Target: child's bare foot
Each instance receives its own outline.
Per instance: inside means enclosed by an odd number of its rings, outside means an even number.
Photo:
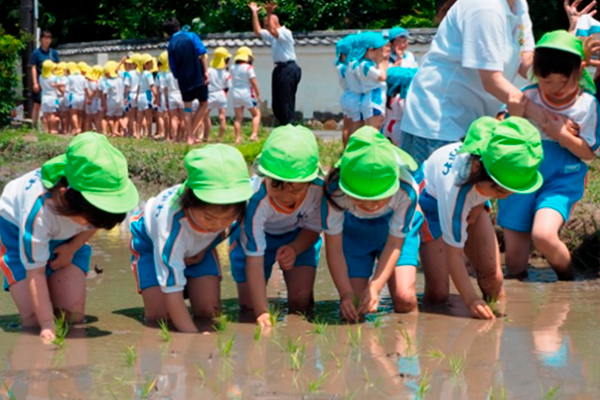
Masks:
[[[249,139],[251,141],[257,141],[258,139],[258,138],[257,134],[252,134]]]

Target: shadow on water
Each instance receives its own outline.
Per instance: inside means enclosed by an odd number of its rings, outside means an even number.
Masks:
[[[91,324],[96,323],[100,320],[96,316],[86,315],[84,323],[72,325],[69,329],[69,332],[67,338],[71,339],[94,338],[106,337],[112,334],[112,332],[107,330],[103,330],[95,326],[88,326]],[[23,333],[37,336],[39,333],[39,329],[35,328],[36,329],[23,328],[20,322],[20,318],[18,314],[12,314],[0,316],[0,329],[6,333]]]

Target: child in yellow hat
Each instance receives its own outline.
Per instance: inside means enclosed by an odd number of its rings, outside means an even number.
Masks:
[[[137,103],[138,109],[137,121],[139,129],[139,136],[145,135],[150,137],[152,133],[153,110],[158,104],[158,93],[152,71],[155,66],[154,63],[154,58],[149,54],[143,54],[140,58],[139,65],[143,67],[143,70],[140,76],[140,83]]]
[[[57,82],[63,86],[64,91],[58,93],[59,107],[58,119],[59,125],[58,129],[60,133],[66,133],[70,131],[69,104],[69,71],[67,62],[58,62],[54,68],[53,73],[57,77]]]
[[[83,124],[85,100],[85,90],[87,82],[86,78],[82,74],[77,64],[73,62],[67,64],[69,70],[68,85],[67,93],[68,91],[69,112],[71,127],[70,133],[77,134],[81,133]]]
[[[166,138],[168,140],[181,141],[186,131],[185,126],[184,104],[178,82],[170,69],[168,58],[168,53],[165,53],[167,59],[163,60],[166,64],[166,70],[163,83],[163,88],[170,121],[170,128],[171,136]]]
[[[126,136],[131,136],[138,137],[137,112],[137,102],[139,86],[139,74],[137,70],[137,62],[140,55],[135,53],[128,57],[124,57],[121,61],[125,68],[123,75],[123,79],[125,94],[125,113],[124,122],[127,127],[127,131]]]
[[[158,105],[156,114],[157,128],[157,136],[160,137],[170,138],[170,129],[168,107],[166,97],[166,75],[168,71],[168,56],[166,50],[157,57],[157,63],[158,71],[155,79],[158,95]]]
[[[244,50],[240,47],[234,59],[234,65],[231,70],[233,93],[233,102],[235,110],[234,130],[235,134],[235,143],[241,143],[242,139],[241,132],[241,125],[244,114],[244,109],[247,108],[252,117],[252,133],[249,140],[257,140],[261,117],[261,113],[258,105],[262,102],[254,69],[252,63],[252,55],[250,49]]]
[[[50,60],[46,60],[42,65],[41,77],[39,78],[39,82],[41,93],[41,110],[43,114],[44,124],[50,133],[58,133],[59,95],[63,93],[64,89],[64,85],[58,81],[57,77],[53,74],[56,64]]]
[[[104,111],[110,130],[110,136],[115,136],[119,135],[124,111],[124,93],[123,82],[117,72],[118,64],[114,61],[108,61],[104,66],[103,71],[105,79],[102,85],[103,99],[103,103],[102,107]],[[104,134],[108,134],[107,130]]]
[[[102,115],[100,111],[101,109],[101,94],[99,82],[103,72],[103,67],[100,65],[95,65],[86,76],[87,79],[85,91],[85,112],[86,116],[84,128],[87,131],[93,130],[97,132],[102,132],[101,123]]]
[[[209,94],[207,111],[204,118],[204,139],[208,141],[212,125],[210,117],[211,110],[218,110],[219,125],[219,141],[221,141],[225,133],[226,127],[227,94],[231,86],[231,75],[229,72],[228,66],[231,55],[224,47],[220,47],[215,50],[213,60],[212,58],[208,72],[209,76],[209,83],[208,88]]]

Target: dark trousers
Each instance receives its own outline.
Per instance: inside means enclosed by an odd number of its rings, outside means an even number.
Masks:
[[[286,125],[294,122],[295,112],[295,101],[297,88],[301,78],[301,69],[294,61],[284,63],[278,63],[272,73],[272,109],[275,117],[280,125]]]

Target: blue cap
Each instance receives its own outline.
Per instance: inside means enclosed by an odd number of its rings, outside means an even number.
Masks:
[[[406,37],[406,38],[410,37],[409,31],[399,26],[392,28],[389,32],[389,41],[393,41],[394,40],[398,37]]]
[[[348,58],[353,48],[354,40],[356,35],[352,34],[353,35],[348,35],[339,40],[336,44],[336,54],[338,64],[340,59],[341,55],[346,55],[346,60],[342,63],[347,64]]]
[[[382,48],[386,45],[388,41],[384,38],[383,33],[377,32],[366,32],[363,39],[367,50],[371,48],[376,49]]]
[[[387,93],[388,97],[393,97],[397,92],[402,99],[406,98],[408,89],[418,69],[414,68],[392,67],[388,69],[386,82],[387,86]]]

